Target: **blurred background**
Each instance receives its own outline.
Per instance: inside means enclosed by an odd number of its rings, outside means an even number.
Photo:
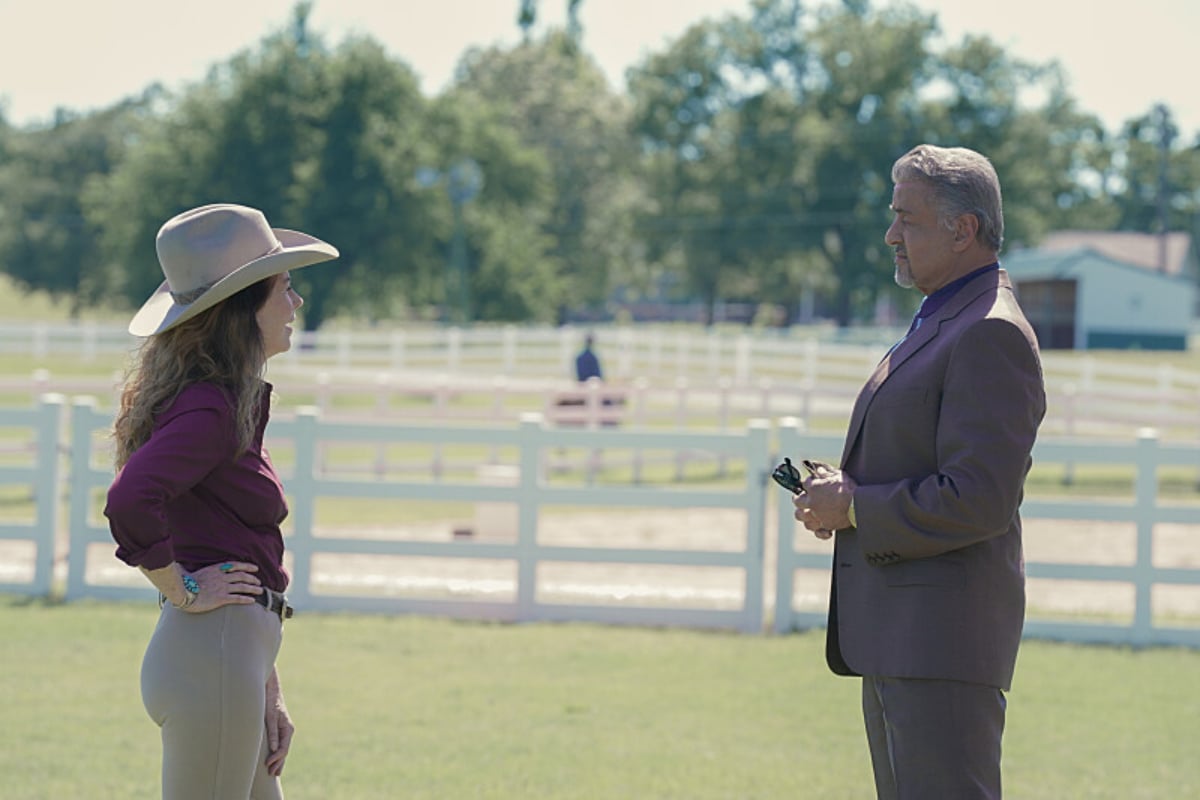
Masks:
[[[310,231],[341,248],[340,267],[297,272],[304,329],[500,323],[544,325],[667,322],[776,328],[820,323],[835,331],[905,322],[920,298],[893,285],[891,252],[885,245],[892,161],[918,142],[969,146],[991,157],[1004,183],[1007,224],[1005,257],[1045,347],[1186,349],[1195,313],[1197,207],[1200,203],[1200,110],[1191,93],[1185,37],[1200,13],[1182,0],[1141,3],[1137,14],[1083,3],[983,3],[751,0],[634,3],[623,0],[456,0],[452,2],[215,2],[172,9],[138,0],[98,4],[0,2],[0,264],[7,318],[122,321],[162,280],[152,244],[160,222],[187,207],[223,199],[260,207],[275,225]],[[1121,300],[1096,307],[1095,295]]]

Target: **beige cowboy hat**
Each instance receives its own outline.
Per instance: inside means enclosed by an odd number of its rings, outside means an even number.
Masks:
[[[212,307],[241,290],[265,278],[302,267],[337,258],[340,252],[332,245],[302,232],[270,227],[262,211],[237,204],[212,204],[184,212],[165,222],[157,234],[156,247],[159,261],[166,279],[134,316],[128,327],[130,334],[144,337],[160,333]]]

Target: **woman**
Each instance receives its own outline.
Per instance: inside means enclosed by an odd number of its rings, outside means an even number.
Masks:
[[[281,799],[280,777],[293,734],[274,664],[288,607],[280,525],[287,513],[284,492],[263,445],[271,387],[262,377],[267,359],[289,349],[295,311],[304,302],[292,288],[287,271],[338,257],[335,247],[303,233],[271,228],[260,211],[237,205],[209,205],[182,213],[162,225],[155,244],[166,280],[131,320],[129,332],[145,337],[123,391],[115,424],[117,475],[109,491],[105,510],[120,560],[139,568],[159,591],[162,613],[143,660],[141,681],[144,706],[163,732],[163,798]]]

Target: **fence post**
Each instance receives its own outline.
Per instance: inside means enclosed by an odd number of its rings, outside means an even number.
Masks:
[[[538,413],[523,413],[520,418],[519,480],[517,554],[517,619],[521,621],[535,619],[535,609],[537,604],[538,524],[538,487],[541,480],[541,462],[542,446],[546,440],[543,416]]]
[[[763,627],[765,598],[764,593],[766,506],[769,463],[769,446],[770,422],[764,419],[750,419],[747,425],[746,440],[746,471],[747,523],[745,597],[746,620],[743,631],[747,633],[761,633]]]
[[[792,604],[795,580],[793,560],[795,522],[791,504],[780,495],[777,500],[777,513],[775,598],[773,618],[773,631],[779,635],[791,630],[793,613]],[[778,424],[778,444],[781,454],[798,452],[800,436],[805,422],[794,417],[783,417]]]
[[[458,372],[461,362],[462,336],[462,330],[456,327],[447,330],[447,357],[446,370],[449,372]]]
[[[728,431],[731,406],[731,382],[727,377],[723,377],[718,380],[718,429],[723,433]],[[727,454],[722,450],[718,457],[718,475],[724,477],[727,470]]]
[[[60,394],[46,394],[41,397],[38,411],[36,472],[34,480],[36,538],[36,550],[32,591],[36,595],[49,595],[52,587],[53,573],[59,517],[59,503],[62,486],[59,476],[59,451],[61,424],[63,419],[64,397]]]
[[[647,427],[646,412],[647,395],[649,391],[649,383],[645,377],[639,377],[634,381],[632,402],[633,408],[632,423],[638,427]],[[644,460],[643,450],[639,447],[634,449],[632,459],[632,480],[634,484],[640,484],[642,480],[642,472]]]
[[[96,398],[88,396],[74,398],[71,422],[71,456],[70,464],[68,528],[67,578],[65,596],[67,600],[86,595],[86,567],[87,563],[89,516],[91,498],[89,474],[91,470],[92,448],[92,421],[96,414]]]
[[[49,391],[51,375],[50,371],[44,368],[37,368],[32,372],[33,394],[33,399],[35,403],[45,394]]]
[[[389,373],[380,371],[375,376],[376,390],[376,412],[378,420],[385,420],[390,409],[391,397],[391,378]],[[377,477],[382,479],[387,473],[388,469],[387,446],[386,442],[380,441],[377,446],[374,470]]]
[[[390,362],[393,369],[403,369],[405,365],[406,351],[406,336],[404,330],[396,330],[391,333],[390,342]]]
[[[1136,525],[1137,536],[1135,570],[1135,607],[1131,635],[1132,643],[1136,646],[1147,644],[1152,638],[1153,628],[1153,612],[1152,593],[1155,575],[1153,559],[1154,534],[1158,488],[1157,462],[1158,458],[1158,434],[1154,428],[1141,428],[1137,435],[1135,491]]]
[[[1065,414],[1065,434],[1069,437],[1074,437],[1076,433],[1075,422],[1078,398],[1078,388],[1075,383],[1070,382],[1064,385],[1063,391]],[[1074,463],[1069,460],[1064,464],[1064,470],[1062,480],[1063,485],[1068,486],[1072,485],[1074,481]]]
[[[89,321],[84,323],[80,330],[81,336],[81,348],[82,360],[86,363],[91,363],[95,361],[97,355],[99,334],[97,326],[94,321]]]
[[[505,375],[494,376],[492,383],[493,387],[492,424],[499,424],[503,421],[508,385],[508,381]],[[496,464],[499,459],[499,446],[494,444],[490,447],[488,464]],[[512,374],[510,370],[507,374]]]
[[[288,512],[292,522],[292,534],[287,545],[292,554],[292,578],[289,593],[298,606],[311,600],[314,511],[314,505],[317,494],[317,445],[320,410],[312,406],[303,406],[297,409],[294,424],[294,444],[295,466],[288,482],[288,492],[293,500]]]
[[[801,377],[801,383],[813,386],[818,385],[819,381],[819,343],[816,338],[806,339],[803,345],[803,373]]]
[[[656,329],[650,332],[649,337],[650,342],[649,365],[649,373],[655,375],[661,375],[662,337],[662,332]]]
[[[47,326],[43,323],[35,323],[33,327],[30,344],[31,346],[31,354],[35,359],[40,360],[45,358],[49,349],[48,343],[49,337]]]
[[[679,376],[685,376],[689,374],[689,336],[681,330],[676,332],[676,374]]]
[[[751,339],[744,333],[739,335],[736,341],[735,360],[735,382],[739,385],[744,385],[749,382],[752,368],[751,361]]]
[[[686,378],[680,377],[675,380],[676,400],[676,427],[681,430],[686,429],[687,419],[688,393],[689,384]],[[683,479],[686,459],[688,455],[682,447],[676,451],[675,462],[676,466],[675,475],[675,480],[679,481]]]

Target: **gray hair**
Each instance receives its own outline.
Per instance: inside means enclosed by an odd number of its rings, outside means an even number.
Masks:
[[[973,214],[980,224],[975,238],[992,250],[999,252],[1003,241],[1004,226],[1000,185],[996,171],[988,159],[977,152],[964,148],[944,148],[926,144],[915,147],[895,162],[891,175],[893,182],[922,181],[933,187],[941,225],[952,227],[955,219],[964,214]]]

